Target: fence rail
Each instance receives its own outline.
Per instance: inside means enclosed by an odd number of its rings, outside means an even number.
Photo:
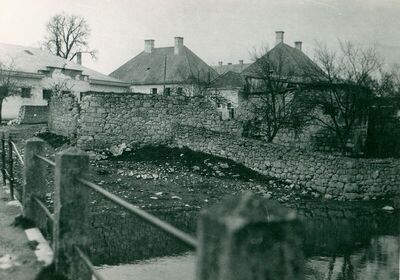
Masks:
[[[180,240],[193,248],[197,248],[197,240],[191,236],[178,229],[173,226],[142,210],[132,204],[113,194],[96,184],[82,178],[77,178],[77,181],[103,195],[103,197],[124,208],[130,212],[144,220],[154,226],[162,230],[172,236]]]
[[[22,200],[24,217],[31,220],[38,225],[43,225],[43,220],[38,212],[43,212],[52,223],[53,231],[52,242],[54,253],[54,261],[56,272],[64,275],[69,279],[88,280],[93,278],[104,280],[84,252],[88,247],[90,233],[88,227],[88,209],[90,190],[100,194],[106,199],[121,207],[155,227],[163,231],[197,251],[198,263],[196,275],[198,280],[265,279],[304,279],[303,268],[303,260],[298,233],[298,221],[293,212],[272,201],[265,200],[248,193],[228,200],[202,212],[198,224],[197,239],[166,222],[115,195],[96,184],[86,179],[89,165],[89,158],[87,154],[74,148],[57,153],[55,163],[44,156],[44,141],[38,138],[27,139],[23,157],[10,136],[6,141],[3,133],[1,140],[1,150],[3,182],[8,179],[10,183],[10,192],[12,192],[14,178],[13,167],[13,153],[24,168],[24,180]],[[55,184],[54,213],[50,212],[43,201],[46,196],[45,164],[55,167]],[[275,254],[276,250],[276,246],[281,246],[282,254]],[[6,142],[8,142],[8,162],[6,158]],[[277,236],[277,229],[286,232]],[[266,241],[272,243],[267,246],[262,242]]]

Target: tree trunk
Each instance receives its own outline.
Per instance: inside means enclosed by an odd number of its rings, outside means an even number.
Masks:
[[[0,99],[0,125],[2,125],[2,107],[3,99]]]

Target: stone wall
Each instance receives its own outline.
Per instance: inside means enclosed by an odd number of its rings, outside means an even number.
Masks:
[[[48,119],[48,106],[38,106],[28,105],[24,105],[20,107],[18,118],[18,123],[25,124],[34,124],[47,123]]]
[[[313,190],[327,197],[339,199],[367,199],[377,196],[396,194],[400,193],[399,183],[400,179],[400,161],[395,159],[362,159],[343,157],[335,155],[308,151],[266,143],[261,141],[230,136],[215,132],[189,127],[180,126],[175,128],[174,146],[187,147],[192,150],[206,153],[231,159],[263,174],[291,182]]]
[[[152,144],[156,145],[163,144],[173,146],[187,147],[193,150],[227,158],[243,164],[248,167],[263,174],[289,181],[301,186],[312,189],[320,194],[337,199],[366,199],[376,196],[390,195],[394,193],[400,193],[400,161],[393,159],[360,159],[343,157],[339,155],[309,151],[242,137],[242,124],[236,120],[221,120],[218,112],[212,104],[202,97],[189,98],[185,97],[132,94],[100,93],[84,93],[80,102],[70,96],[57,97],[50,101],[50,110],[49,127],[52,132],[67,136],[76,135],[79,148],[90,150],[103,149],[123,143],[129,146]]]
[[[234,135],[241,135],[241,125],[234,120],[221,120],[218,112],[208,100],[202,97],[164,96],[136,94],[115,94],[85,93],[80,103],[80,115],[77,144],[84,149],[99,149],[108,148],[112,145],[123,143],[132,144],[165,144],[173,139],[172,127],[176,125],[187,125],[196,128],[202,128]]]
[[[61,96],[54,95],[52,96],[49,105],[48,127],[51,132],[68,137],[76,137],[78,127],[79,111],[80,111],[78,101],[74,95],[70,94],[59,95]]]

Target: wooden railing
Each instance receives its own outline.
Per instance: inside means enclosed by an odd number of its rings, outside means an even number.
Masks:
[[[23,163],[24,169],[24,180],[22,200],[24,217],[31,220],[40,228],[44,225],[43,212],[53,225],[52,244],[54,255],[55,270],[69,279],[88,280],[95,276],[98,280],[103,278],[93,266],[86,253],[88,249],[90,236],[88,207],[90,191],[94,191],[138,217],[186,244],[197,252],[196,280],[267,279],[293,280],[304,279],[304,264],[299,235],[300,223],[294,211],[285,208],[276,202],[264,199],[249,193],[245,193],[231,198],[201,212],[198,224],[197,238],[186,233],[115,195],[87,179],[89,168],[89,158],[87,154],[75,148],[71,148],[56,154],[54,162],[44,156],[44,141],[38,138],[32,138],[26,141]],[[47,164],[54,168],[54,213],[50,212],[44,203],[47,191],[45,170]],[[9,165],[13,164],[13,154],[22,162],[21,154],[12,140],[8,138],[9,148]],[[13,175],[13,167],[6,167],[6,160],[2,160],[3,179],[8,178],[12,189]],[[2,159],[5,158],[5,140],[2,136]]]

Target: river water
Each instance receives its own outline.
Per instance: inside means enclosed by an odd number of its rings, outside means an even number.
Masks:
[[[332,202],[328,204],[322,203],[309,203],[296,206],[299,214],[303,221],[303,246],[306,259],[305,271],[307,280],[317,280],[321,279],[328,280],[399,280],[399,232],[399,212],[389,212],[372,208],[365,204],[341,204]],[[138,280],[195,280],[195,266],[196,258],[195,253],[191,252],[182,253],[181,247],[175,252],[169,248],[169,253],[157,254],[158,258],[147,255],[138,258],[137,254],[131,254],[139,260],[131,259],[129,264],[109,265],[98,266],[98,269],[105,278],[111,280],[133,279]],[[187,219],[192,219],[195,224],[195,216],[186,215]],[[161,251],[163,247],[162,241],[157,239]],[[135,251],[147,251],[137,247],[131,249]],[[181,222],[187,224],[188,220]]]

